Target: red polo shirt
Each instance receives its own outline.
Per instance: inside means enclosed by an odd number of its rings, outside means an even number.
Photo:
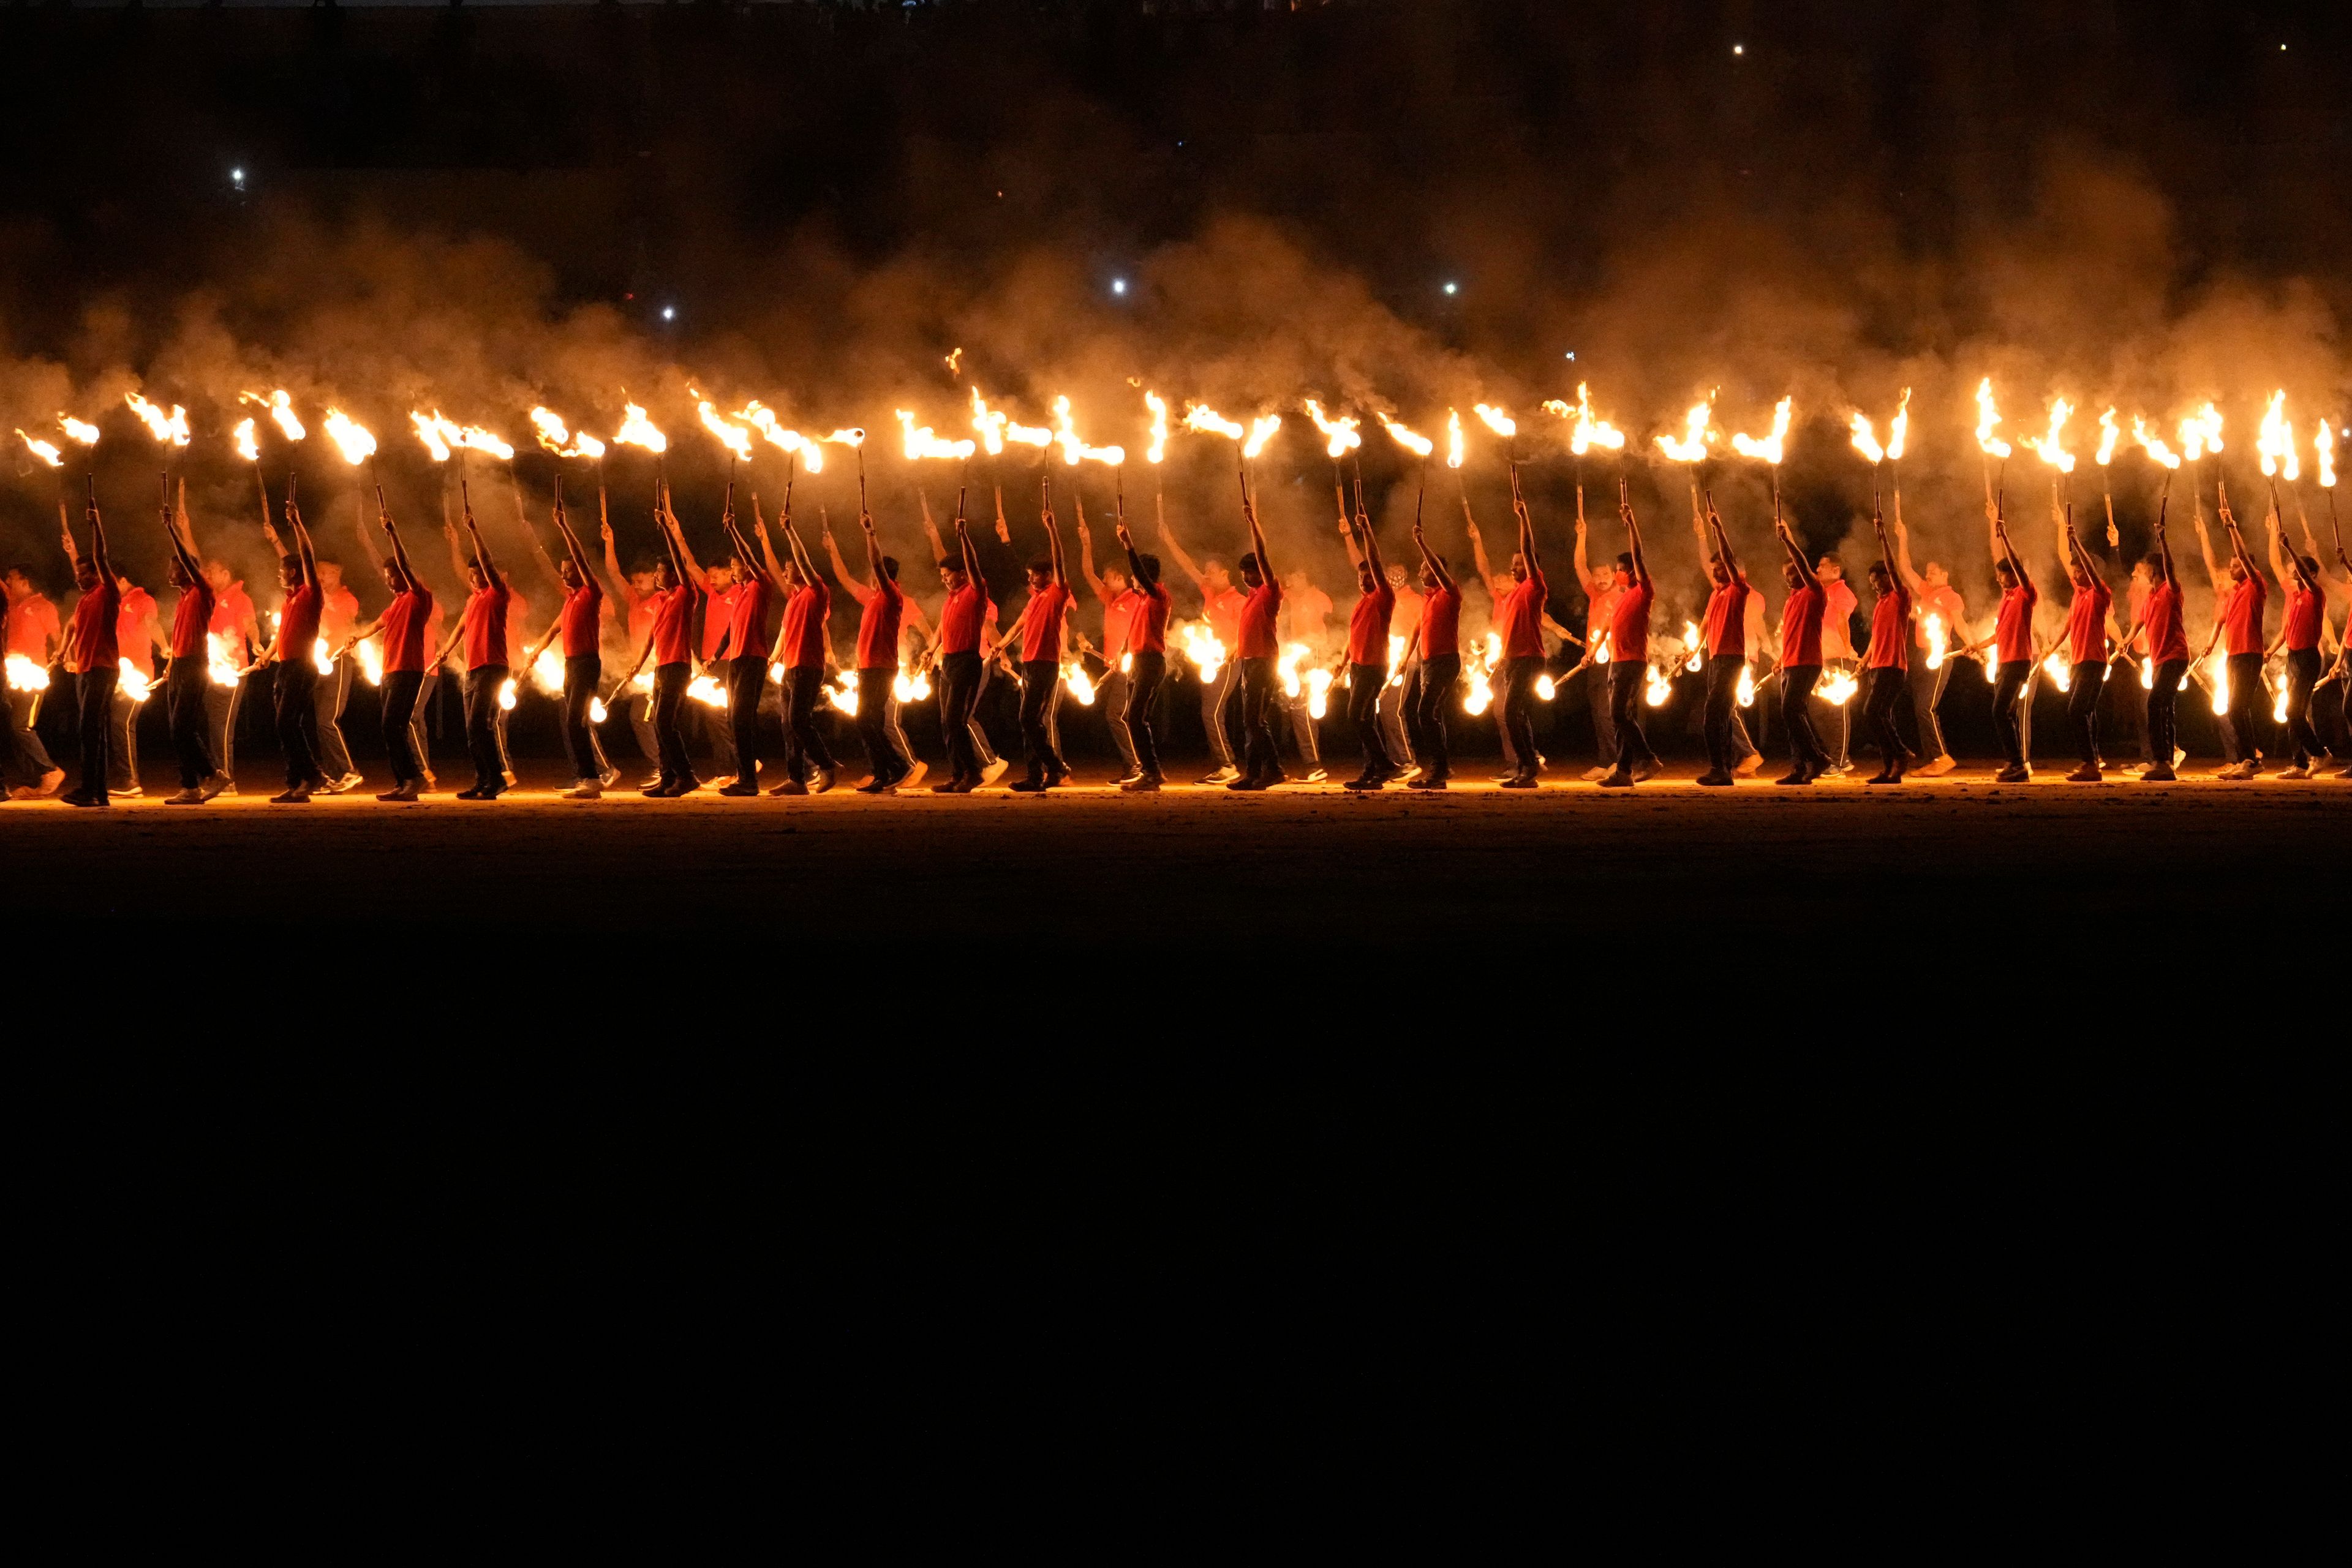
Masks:
[[[1350,613],[1347,655],[1350,664],[1386,666],[1388,653],[1387,645],[1395,602],[1394,591],[1383,582],[1373,593],[1360,597]]]
[[[857,665],[859,668],[896,668],[898,664],[898,645],[905,603],[904,591],[886,574],[881,574],[878,587],[869,595],[862,607],[857,644]]]
[[[383,668],[386,673],[424,672],[427,659],[426,635],[428,624],[433,617],[434,595],[412,578],[413,586],[396,595],[384,616],[383,633],[385,641]]]

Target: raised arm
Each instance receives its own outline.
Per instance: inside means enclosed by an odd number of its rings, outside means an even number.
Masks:
[[[859,522],[864,537],[869,576],[874,587],[859,600],[861,604],[882,589],[886,575],[883,564],[883,552],[879,544],[875,521],[870,513],[861,509]]]
[[[1490,584],[1494,574],[1483,545],[1483,539],[1465,496],[1462,502],[1465,521],[1465,530],[1472,550],[1475,568],[1481,584]]]
[[[1385,584],[1385,565],[1376,539],[1367,519],[1359,518],[1351,521],[1349,534],[1350,542],[1360,548],[1365,563],[1370,569],[1377,587]]]
[[[387,538],[393,563],[400,579],[400,592],[414,591],[418,585],[418,580],[394,521],[379,497],[381,525]]]
[[[301,577],[305,586],[316,591],[320,586],[314,546],[298,508],[289,498],[288,509],[288,522],[294,536]]]
[[[2212,546],[2212,542],[2206,523],[2200,495],[2195,500],[2194,521],[2204,564],[2208,574],[2210,584],[2216,592],[2220,591],[2225,576]]]
[[[2303,572],[2300,559],[2284,546],[2282,520],[2274,508],[2269,514],[2268,554],[2272,572],[2283,593],[2299,583],[2305,591],[2318,591],[2319,584],[2307,579]]]
[[[1108,605],[1111,598],[1094,566],[1091,544],[1091,535],[1084,515],[1082,496],[1076,500],[1076,531],[1081,545],[1081,567],[1082,576],[1098,601]]]
[[[581,542],[570,524],[562,496],[561,479],[559,475],[553,503],[553,521],[574,569],[583,583],[593,583],[597,581],[594,571]]]
[[[1744,581],[1744,575],[1729,543],[1727,532],[1717,510],[1713,507],[1710,500],[1707,505],[1706,521],[1713,547],[1733,576]],[[1874,521],[1881,544],[1882,553],[1885,552],[1885,537],[1883,518],[1874,510]]]
[[[470,498],[461,479],[461,512],[464,525],[470,539],[475,565],[480,570],[487,586],[499,586],[503,581],[498,574],[494,561],[470,508]],[[460,576],[462,581],[464,563],[460,561]]]
[[[1276,581],[1276,573],[1268,554],[1262,529],[1254,500],[1244,494],[1243,506],[1251,548],[1256,554],[1262,581],[1269,584]]]
[[[878,561],[869,549],[869,578],[862,581],[849,570],[840,552],[827,519],[822,525],[822,538],[835,577],[846,587],[856,601],[862,606],[869,600],[876,590],[871,584],[878,582],[880,574]],[[870,517],[861,512],[861,525],[870,547],[873,541]]]
[[[173,558],[192,583],[201,583],[198,559],[182,539],[171,511],[167,508],[162,511],[162,523]]]
[[[1424,565],[1441,590],[1454,590],[1456,584],[1444,562],[1428,548],[1421,524],[1416,521],[1412,527],[1412,537]]]
[[[1588,529],[1582,508],[1582,491],[1580,484],[1578,489],[1578,514],[1574,528],[1575,540],[1573,562],[1579,584],[1589,598],[1597,598],[1606,591],[1608,584],[1596,579],[1588,563]]]
[[[1895,514],[1893,520],[1893,532],[1895,546],[1894,559],[1898,576],[1915,598],[1924,594],[1926,585],[1920,574],[1916,571],[1908,548],[1907,528],[1901,518],[1898,490],[1895,498]]]
[[[1992,527],[1997,557],[2009,564],[2020,586],[2025,586],[2029,581],[2025,564],[2016,551],[2006,531],[2005,521],[1997,515]]]
[[[1796,539],[1790,527],[1785,518],[1776,520],[1776,532],[1789,560],[1799,574],[1803,587],[1819,592],[1821,585],[1820,579],[1806,552]],[[1898,521],[1897,527],[1899,540],[1901,525]],[[1906,582],[1912,580],[1906,573]]]
[[[607,589],[618,592],[626,606],[634,610],[639,602],[639,596],[628,577],[621,569],[617,557],[615,535],[609,520],[604,493],[600,486],[599,505],[599,530],[607,577]]]
[[[790,552],[804,579],[811,584],[818,582],[819,578],[813,560],[790,515],[787,511],[780,519],[780,525]]]
[[[1067,577],[1064,552],[1056,521],[1050,506],[1049,490],[1041,503],[1042,521],[1048,537],[1048,551],[1054,583],[1067,588]]]
[[[1210,590],[1209,585],[1198,563],[1186,552],[1167,524],[1162,514],[1159,521],[1159,537],[1180,569],[1193,581],[1205,599]],[[967,561],[971,558],[968,540],[966,545]]]
[[[926,535],[934,552],[935,563],[943,564],[947,562],[949,553],[947,546],[929,509],[927,497],[918,492]]]
[[[708,594],[707,574],[684,538],[682,525],[668,503],[667,489],[665,485],[656,504],[656,520],[672,547],[674,560],[682,563],[685,572],[684,581],[690,583],[698,591]]]

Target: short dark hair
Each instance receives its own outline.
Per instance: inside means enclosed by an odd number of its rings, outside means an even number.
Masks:
[[[31,584],[32,577],[28,568],[21,563],[9,563],[5,565],[0,565],[0,578],[19,577]]]
[[[1151,553],[1139,553],[1135,560],[1143,582],[1155,584],[1160,581],[1161,567],[1159,556]]]
[[[2304,574],[2308,577],[2314,579],[2317,577],[2319,569],[2317,560],[2308,554],[2296,557]]]
[[[1617,563],[1630,573],[1637,569],[1633,554],[1629,551],[1620,552],[1616,558]]]
[[[2164,566],[2165,557],[2161,551],[2150,551],[2143,559],[2143,563],[2152,571],[2160,574]]]
[[[1243,554],[1239,559],[1238,565],[1244,572],[1263,574],[1262,564],[1256,552],[1253,551]]]
[[[656,573],[666,559],[649,559],[640,558],[629,567],[629,575],[650,574]]]
[[[882,567],[885,574],[894,583],[898,577],[898,563],[895,557],[885,555],[882,559]]]
[[[279,559],[279,565],[282,571],[289,571],[299,576],[301,570],[301,558],[297,554],[284,554]]]
[[[1034,558],[1028,564],[1027,570],[1037,574],[1049,577],[1053,574],[1054,567],[1052,559],[1048,556]]]

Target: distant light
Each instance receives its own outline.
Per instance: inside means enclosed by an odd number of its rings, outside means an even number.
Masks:
[[[661,311],[662,318],[666,321],[674,321],[676,314],[676,310],[674,306],[664,306]]]
[[[1127,281],[1122,278],[1112,279],[1111,289],[1115,295],[1124,295],[1127,290]]]
[[[1735,44],[1732,49],[1733,54],[1737,57],[1744,57],[1744,45]]]
[[[1458,284],[1454,281],[1448,281],[1444,286],[1444,292],[1449,296],[1458,294]]]
[[[245,171],[240,167],[231,170],[231,178],[233,183],[240,186],[244,184]]]
[[[1576,360],[1577,356],[1575,351],[1568,351],[1565,355],[1566,360],[1572,362]]]

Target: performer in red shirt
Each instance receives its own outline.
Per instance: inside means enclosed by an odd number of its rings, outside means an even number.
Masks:
[[[963,496],[961,490],[954,523],[958,552],[940,561],[938,568],[947,593],[934,644],[940,677],[940,722],[949,758],[950,778],[931,786],[935,794],[969,793],[982,783],[982,738],[974,714],[987,672],[982,645],[990,598],[965,520]]]
[[[2025,783],[2031,778],[2019,706],[2034,666],[2032,622],[2039,594],[2006,531],[2005,521],[1997,504],[1988,503],[1987,509],[1995,556],[1995,575],[2002,593],[1993,634],[1961,650],[1971,655],[1990,645],[1996,651],[1998,672],[1993,700],[1994,719],[2007,764],[1995,775],[1996,783]]]
[[[383,638],[381,730],[394,777],[394,788],[376,796],[383,803],[415,803],[425,783],[425,774],[414,742],[414,711],[424,683],[434,596],[415,572],[378,486],[378,521],[389,542],[389,555],[379,556],[371,541],[367,548],[394,597],[384,613],[366,627],[354,626],[335,650],[338,660],[345,658],[358,643],[380,634]]]
[[[107,548],[102,521],[93,495],[86,508],[92,536],[90,554],[80,555],[68,526],[61,521],[61,536],[81,592],[65,638],[65,669],[74,676],[81,755],[80,773],[75,788],[59,797],[77,806],[101,807],[107,805],[113,698],[120,676],[118,638],[121,594]]]
[[[1242,695],[1245,767],[1240,778],[1228,782],[1227,788],[1238,791],[1261,791],[1287,781],[1280,763],[1275,724],[1281,697],[1276,669],[1278,652],[1277,621],[1284,594],[1270,558],[1254,503],[1244,489],[1242,507],[1252,548],[1238,562],[1248,591],[1236,628],[1236,651],[1241,668],[1239,687]]]
[[[1545,654],[1542,635],[1548,593],[1529,512],[1519,491],[1515,465],[1509,473],[1519,543],[1508,568],[1511,586],[1501,595],[1497,611],[1503,645],[1503,686],[1500,705],[1505,741],[1513,763],[1513,771],[1497,778],[1497,784],[1511,790],[1538,788],[1540,762],[1534,730],[1535,686],[1544,668]]]
[[[1934,747],[1934,756],[1913,771],[1923,776],[1938,776],[1957,767],[1940,723],[1940,706],[1957,661],[1951,654],[1967,641],[1965,601],[1952,585],[1946,567],[1931,559],[1922,570],[1914,570],[1909,551],[1907,529],[1901,516],[1899,487],[1893,494],[1893,520],[1896,570],[1913,597],[1916,631],[1915,646],[1922,655],[1941,654],[1917,659],[1913,674],[1916,710],[1923,744]]]
[[[272,804],[304,804],[329,783],[318,763],[315,651],[321,600],[314,551],[289,488],[285,514],[293,550],[280,558],[282,597],[276,637],[253,667],[275,666],[275,721],[286,767],[287,790],[271,798]]]
[[[1574,564],[1588,602],[1586,651],[1577,668],[1585,671],[1585,689],[1596,742],[1596,764],[1584,774],[1586,782],[1598,782],[1611,771],[1617,751],[1612,708],[1610,667],[1612,656],[1606,640],[1619,596],[1631,585],[1631,568],[1622,556],[1595,571],[1587,562],[1587,526],[1582,509],[1582,489],[1579,484]]]
[[[1858,607],[1858,599],[1844,577],[1842,559],[1833,552],[1823,552],[1816,559],[1815,571],[1823,586],[1824,605],[1822,634],[1824,668],[1858,665],[1859,658],[1851,637],[1852,618]],[[1853,701],[1836,706],[1834,716],[1839,738],[1830,773],[1842,775],[1853,771],[1850,757]]]
[[[60,638],[61,622],[55,605],[37,590],[23,566],[11,564],[0,575],[0,593],[5,593],[7,625],[5,653],[21,657],[37,670],[48,670]],[[63,784],[65,774],[47,753],[34,727],[42,698],[40,690],[20,689],[12,682],[0,690],[18,768],[9,793],[12,798],[29,799],[53,794]]]
[[[1160,559],[1139,552],[1122,513],[1116,523],[1118,537],[1128,556],[1129,578],[1139,598],[1128,627],[1131,656],[1131,682],[1126,704],[1125,723],[1135,742],[1138,776],[1121,782],[1119,788],[1129,793],[1156,791],[1164,784],[1153,717],[1155,699],[1165,675],[1166,637],[1171,607],[1171,595],[1160,580]]]
[[[624,605],[625,618],[614,629],[620,658],[626,658],[630,650],[648,650],[661,597],[669,591],[659,584],[659,564],[640,560],[624,574],[617,555],[616,537],[606,512],[604,490],[600,484],[600,531],[607,584],[612,585]],[[638,790],[641,795],[661,790],[660,738],[652,722],[653,694],[636,688],[635,673],[617,688],[608,708],[626,718],[644,759],[656,766],[656,775]],[[656,526],[667,541],[667,532],[656,508]]]
[[[2229,534],[2231,552],[2227,569],[2230,587],[2220,595],[2215,627],[2203,656],[2209,658],[2217,641],[2224,646],[2230,701],[2224,721],[2234,742],[2239,760],[2216,773],[2218,778],[2241,781],[2255,777],[2261,771],[2255,715],[2264,689],[2262,676],[2264,610],[2267,590],[2223,494],[2218,500],[2221,519]]]
[[[474,516],[461,479],[461,508],[464,525],[472,544],[472,560],[464,567],[469,593],[457,627],[431,661],[436,668],[453,647],[462,642],[466,667],[462,688],[467,748],[476,770],[476,784],[455,798],[468,800],[494,800],[508,788],[497,722],[500,692],[512,672],[509,664],[507,622],[515,596],[493,561]]]
[[[1159,525],[1160,539],[1177,565],[1195,581],[1202,598],[1202,615],[1213,635],[1227,652],[1215,680],[1201,684],[1201,718],[1217,766],[1199,783],[1231,783],[1240,776],[1225,722],[1235,692],[1240,689],[1242,668],[1234,651],[1239,642],[1241,616],[1248,596],[1234,587],[1229,570],[1214,556],[1196,565],[1177,541],[1161,516]]]
[[[599,697],[602,682],[602,619],[605,594],[565,512],[559,474],[553,500],[553,521],[566,552],[556,571],[566,595],[547,632],[523,654],[519,668],[533,668],[541,652],[560,636],[563,647],[562,733],[576,781],[563,799],[599,798],[610,770],[595,741],[589,722],[589,704]]]
[[[915,759],[901,728],[895,689],[898,675],[900,631],[908,602],[898,581],[898,562],[880,550],[873,518],[861,508],[859,521],[865,538],[869,581],[864,584],[845,573],[841,578],[862,606],[857,643],[858,700],[856,721],[873,768],[873,776],[856,787],[859,793],[880,794],[919,784],[927,767]]]
[[[1412,584],[1413,574],[1403,562],[1388,563],[1386,579],[1396,598],[1390,626],[1390,645],[1393,649],[1402,638],[1404,652],[1395,662],[1395,674],[1383,681],[1378,706],[1385,742],[1391,758],[1403,769],[1413,769],[1420,760],[1412,743],[1406,707],[1419,646],[1419,630],[1425,610],[1424,595]]]
[[[2269,514],[2269,553],[2272,571],[2282,590],[2286,609],[2279,632],[2266,651],[2265,659],[2285,649],[2286,721],[2294,756],[2281,779],[2310,779],[2312,763],[2326,752],[2309,719],[2312,696],[2321,668],[2320,635],[2326,617],[2325,586],[2316,558],[2285,552],[2281,542],[2281,519],[2274,508]]]
[[[1728,544],[1727,534],[1709,497],[1705,514],[1706,531],[1713,551],[1707,563],[1712,588],[1701,632],[1706,651],[1704,731],[1710,767],[1696,782],[1704,786],[1727,787],[1735,784],[1734,763],[1738,759],[1731,741],[1732,715],[1740,672],[1746,662],[1745,625],[1749,586]]]
[[[1028,767],[1027,777],[1009,786],[1017,793],[1040,793],[1066,781],[1070,771],[1058,751],[1053,729],[1059,692],[1062,625],[1071,601],[1061,542],[1050,502],[1050,479],[1046,479],[1041,516],[1048,537],[1049,555],[1030,563],[1027,572],[1031,595],[1020,620],[1020,670],[1023,690],[1020,716]]]
[[[1379,701],[1387,679],[1388,636],[1395,601],[1374,533],[1366,516],[1350,519],[1351,553],[1355,554],[1360,597],[1350,615],[1344,658],[1349,689],[1349,716],[1357,730],[1364,759],[1362,773],[1342,786],[1350,791],[1378,790],[1405,772],[1388,752],[1380,721]]]
[[[1882,557],[1870,564],[1869,576],[1875,596],[1865,668],[1868,690],[1865,700],[1865,718],[1882,751],[1882,771],[1864,782],[1871,784],[1892,784],[1903,783],[1906,762],[1912,753],[1902,741],[1896,719],[1897,705],[1906,689],[1912,601],[1909,590],[1893,570],[1883,515],[1874,505],[1873,523]]]
[[[161,510],[161,520],[172,554],[168,570],[170,582],[180,590],[169,639],[165,692],[168,724],[179,763],[181,790],[166,799],[170,805],[199,805],[215,797],[230,782],[218,767],[211,750],[204,694],[209,677],[206,636],[215,609],[215,592],[205,580],[191,542],[183,539],[168,506]]]
[[[656,666],[648,707],[657,773],[654,781],[639,789],[642,796],[673,799],[691,793],[701,785],[693,769],[680,727],[681,709],[693,672],[693,618],[698,595],[687,570],[685,549],[664,510],[656,506],[654,518],[667,553],[656,564],[646,603],[653,614],[643,635],[639,654],[625,689],[635,684],[635,673],[650,658]]]
[[[831,602],[830,589],[820,576],[791,519],[788,501],[780,520],[789,555],[779,576],[788,595],[783,623],[773,657],[784,666],[787,700],[786,748],[787,777],[770,793],[780,796],[827,792],[835,782],[836,765],[816,721],[816,708],[826,667],[834,662],[827,623]],[[755,765],[749,750],[743,751],[746,769]]]
[[[323,642],[330,653],[329,666],[310,685],[315,711],[314,760],[324,783],[319,786],[319,793],[342,794],[362,782],[352,763],[339,723],[347,705],[352,670],[349,658],[335,658],[331,650],[350,646],[360,611],[356,595],[344,584],[341,567],[333,562],[317,561],[320,594],[318,630],[311,645],[294,650],[294,656],[315,666],[319,643]],[[282,559],[291,552],[264,513],[264,531],[273,552]]]
[[[118,669],[126,665],[136,680],[119,679],[112,704],[108,789],[112,796],[135,797],[142,795],[137,740],[138,719],[155,680],[154,649],[166,645],[155,598],[118,568],[114,577],[120,598],[117,631]]]
[[[2137,618],[2125,639],[2126,645],[2144,635],[2152,668],[2152,684],[2148,692],[2147,710],[2151,763],[2139,776],[2142,782],[2173,782],[2175,759],[2179,754],[2177,709],[2179,692],[2190,661],[2185,634],[2181,591],[2169,550],[2163,502],[2154,530],[2156,546],[2142,564],[2150,583]]]
[[[735,778],[717,792],[724,796],[749,797],[759,795],[758,711],[768,683],[772,647],[772,610],[778,595],[793,595],[793,571],[776,557],[761,515],[754,518],[762,552],[755,555],[741,531],[733,509],[731,484],[719,519],[740,565],[724,641],[717,651],[717,659],[725,661],[730,747],[739,770]],[[776,793],[805,793],[805,786],[787,792],[784,787],[799,781],[801,769],[792,766],[789,744],[787,776]],[[799,546],[789,520],[788,502],[783,529],[797,561]],[[815,680],[821,680],[824,662],[815,664],[809,698],[813,710]],[[826,787],[830,787],[830,758],[826,758]]]
[[[1460,679],[1459,623],[1463,595],[1449,563],[1429,549],[1419,518],[1418,501],[1412,536],[1421,557],[1420,575],[1423,595],[1423,613],[1415,633],[1416,658],[1407,688],[1405,710],[1415,755],[1420,759],[1420,771],[1407,787],[1421,789],[1445,789],[1450,785],[1450,754],[1447,709]]]
[[[1123,787],[1142,777],[1143,766],[1128,712],[1134,682],[1135,624],[1148,598],[1124,568],[1109,564],[1098,575],[1094,567],[1090,534],[1080,499],[1076,511],[1076,530],[1081,546],[1081,574],[1102,609],[1103,633],[1099,651],[1107,669],[1097,688],[1097,704],[1106,715],[1113,742],[1125,767],[1116,783]],[[1123,506],[1118,527],[1124,528]]]
[[[1791,773],[1776,781],[1779,785],[1807,786],[1830,770],[1831,761],[1812,721],[1809,703],[1822,669],[1822,631],[1825,602],[1822,583],[1784,518],[1776,521],[1776,531],[1787,557],[1782,569],[1790,594],[1784,603],[1780,633],[1780,680],[1782,717],[1790,736]]]
[[[1618,752],[1612,772],[1599,783],[1608,788],[1630,788],[1638,781],[1655,775],[1661,765],[1640,724],[1639,706],[1647,667],[1648,621],[1655,590],[1645,562],[1636,520],[1621,477],[1620,514],[1627,531],[1632,565],[1631,584],[1619,595],[1609,631],[1612,725],[1618,739]]]
[[[2068,712],[2076,733],[2082,765],[2068,776],[2069,782],[2095,783],[2103,781],[2098,740],[2097,708],[2108,664],[2106,632],[2113,594],[2098,574],[2095,563],[2073,529],[2070,503],[2065,510],[2063,533],[2068,553],[2069,578],[2074,590],[2066,626],[2071,669]]]

